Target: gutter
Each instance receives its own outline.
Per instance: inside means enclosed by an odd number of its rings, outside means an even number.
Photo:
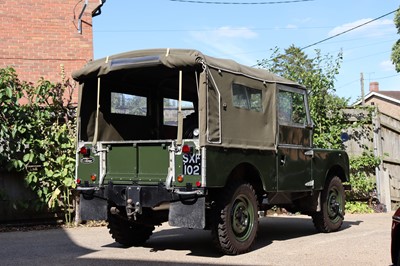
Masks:
[[[85,2],[79,15],[78,20],[78,33],[81,34],[82,34],[82,18],[85,11],[88,5],[88,0],[85,0]],[[91,13],[92,17],[95,17],[101,14],[101,8],[104,4],[107,1],[105,0],[99,0],[99,4]]]

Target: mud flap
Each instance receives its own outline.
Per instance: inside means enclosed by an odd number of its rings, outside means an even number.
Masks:
[[[103,199],[97,198],[95,197],[91,199],[85,199],[81,193],[80,198],[80,205],[81,219],[84,220],[106,220],[107,218],[107,201]]]
[[[190,202],[175,202],[170,204],[169,215],[169,225],[174,226],[187,228],[204,229],[205,227],[205,197],[195,199],[197,200]]]

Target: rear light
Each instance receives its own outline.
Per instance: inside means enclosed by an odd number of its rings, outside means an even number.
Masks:
[[[97,177],[96,178],[96,174],[92,174],[91,176],[91,180],[94,181],[95,181]]]
[[[81,184],[81,179],[79,177],[76,181],[76,182],[78,185]]]
[[[80,149],[79,153],[83,155],[84,156],[90,156],[90,148],[89,150],[86,146],[82,146]]]
[[[87,152],[87,148],[84,146],[80,148],[80,153],[82,154],[86,154]]]
[[[177,178],[177,180],[180,184],[181,183],[184,181],[183,175],[179,175]]]
[[[201,182],[200,181],[196,181],[196,187],[199,187],[197,188],[201,187]]]
[[[182,149],[182,153],[183,153],[187,154],[191,152],[191,147],[187,145],[183,145]]]

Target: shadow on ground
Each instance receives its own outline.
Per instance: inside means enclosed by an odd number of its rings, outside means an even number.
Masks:
[[[168,250],[174,250],[179,251],[188,250],[187,256],[197,256],[218,258],[224,256],[215,248],[210,231],[200,230],[193,230],[182,228],[169,228],[154,233],[144,246],[150,248],[150,252],[158,252]],[[275,241],[283,241],[308,236],[319,233],[315,229],[311,218],[304,216],[277,216],[275,217],[269,217],[260,219],[258,235],[255,245],[253,247],[253,251],[262,248],[271,244]],[[345,230],[353,226],[359,225],[362,221],[345,221],[341,230]],[[115,242],[106,247],[119,248],[124,248]]]
[[[209,231],[178,228],[168,228],[155,232],[144,247],[148,255],[149,260],[137,259],[132,256],[132,259],[121,259],[100,258],[105,255],[101,251],[80,246],[79,241],[73,241],[63,229],[56,229],[37,231],[0,233],[0,248],[1,265],[110,265],[116,262],[120,265],[153,265],[157,266],[164,265],[198,265],[209,266],[214,264],[189,263],[187,258],[181,263],[176,261],[170,262],[151,259],[151,254],[168,250],[179,251],[187,251],[186,256],[204,257],[217,259],[224,256],[216,250]],[[317,233],[310,218],[303,216],[282,217],[278,216],[260,219],[258,237],[253,251],[271,245],[275,241],[281,241],[313,235]],[[128,253],[125,257],[129,257],[129,250],[114,242],[110,236],[110,242],[101,247],[112,249],[112,253]],[[343,226],[343,230],[360,225],[363,221],[346,221]],[[93,233],[84,231],[88,236]],[[106,229],[100,233],[108,233]],[[97,255],[98,251],[99,258],[92,258]],[[217,264],[224,266],[231,264]],[[181,258],[171,258],[176,260]]]

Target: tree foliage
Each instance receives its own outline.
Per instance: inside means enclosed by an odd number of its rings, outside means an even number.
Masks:
[[[392,48],[391,59],[394,65],[397,72],[400,72],[400,39],[396,41]],[[394,21],[394,23],[397,29],[397,33],[400,34],[400,9],[398,9],[395,14]]]
[[[75,119],[72,108],[68,103],[71,99],[62,98],[67,89],[71,95],[73,88],[67,81],[59,84],[53,84],[48,81],[41,79],[36,86],[19,80],[15,70],[11,68],[0,69],[0,167],[9,171],[24,172],[26,183],[29,188],[37,194],[38,202],[32,203],[37,211],[47,207],[51,209],[61,207],[67,210],[69,197],[69,189],[74,186],[74,178],[75,160],[74,153]]]

